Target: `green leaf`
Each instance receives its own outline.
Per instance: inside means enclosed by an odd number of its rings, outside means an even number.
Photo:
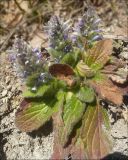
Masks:
[[[54,112],[57,112],[58,108],[58,105],[55,105],[54,107],[55,101],[56,100],[53,100],[49,102],[34,102],[28,103],[24,106],[20,106],[22,107],[17,111],[16,116],[15,122],[17,127],[22,131],[26,132],[30,132],[37,129],[48,121],[51,117]]]
[[[29,87],[34,87],[39,76],[39,73],[33,73],[32,75],[27,78],[26,85]]]
[[[65,55],[60,62],[60,63],[64,64],[68,64],[72,66],[74,66],[75,62],[75,59],[72,53],[69,53]]]
[[[92,77],[92,81],[93,80],[97,82],[103,82],[101,81],[105,80],[106,76],[103,74],[99,72],[101,71],[97,71],[94,77]]]
[[[95,63],[90,66],[91,69],[96,71],[102,68],[103,68],[103,64],[99,62],[100,63]]]
[[[81,136],[84,143],[86,152],[87,152],[88,158],[89,159],[101,159],[107,155],[108,155],[111,150],[111,144],[104,132],[102,126],[103,119],[102,114],[101,108],[98,104],[97,106],[88,106],[87,110],[86,110],[82,124]]]
[[[42,85],[44,86],[40,86],[37,90],[38,91],[34,91],[34,92],[31,90],[30,89],[24,92],[23,95],[24,98],[38,98],[43,97],[47,90],[48,91],[50,89],[50,85]]]
[[[48,50],[48,51],[52,58],[60,58],[58,57],[62,54],[60,52],[56,50],[51,48],[51,49]]]
[[[23,94],[24,98],[33,98],[48,97],[55,96],[56,92],[60,89],[59,88],[65,89],[63,88],[66,88],[66,83],[65,83],[62,81],[56,80],[52,80],[54,81],[51,81],[47,84],[43,84],[42,86],[38,87],[36,91],[33,92],[33,91],[29,89],[30,90],[25,91]]]
[[[68,141],[68,139],[74,127],[79,121],[82,117],[83,114],[85,110],[85,104],[84,104],[78,99],[76,99],[78,98],[74,96],[76,95],[72,95],[70,99],[68,97],[68,99],[65,105],[64,106],[63,115],[62,120],[63,118],[63,123],[64,123],[63,127],[60,128],[60,143],[63,145],[61,146],[65,146]]]
[[[55,159],[57,160],[66,158],[64,159],[68,159],[70,154],[71,154],[71,158],[74,160],[78,159],[82,160],[86,159],[86,155],[83,142],[82,141],[80,137],[79,137],[80,125],[78,122],[77,124],[75,127],[75,130],[76,134],[72,137],[70,137],[70,142],[71,140],[70,144],[65,147],[62,146],[60,142],[60,140],[58,136],[58,132],[59,126],[58,126],[59,121],[57,120],[56,124],[55,122],[56,127],[56,131],[54,126],[54,142],[53,153],[51,159]],[[78,125],[79,128],[77,128],[77,126]]]
[[[95,100],[95,94],[93,89],[89,87],[85,86],[86,87],[81,87],[77,95],[78,98],[83,102],[91,103],[92,102]]]
[[[45,100],[45,102],[39,101],[33,102],[27,101],[29,100],[24,100],[23,103],[21,103],[20,109],[17,111],[16,116],[16,124],[17,126],[21,131],[30,132],[33,130],[37,129],[48,121],[52,116],[55,113],[61,108],[64,102],[65,98],[65,92],[61,91],[60,91],[56,94],[56,98],[53,99],[49,101],[50,100]]]
[[[102,115],[104,124],[107,130],[110,130],[110,123],[108,114],[106,109],[102,107]]]
[[[77,71],[81,77],[88,77],[89,78],[94,76],[95,74],[95,72],[82,61],[79,61],[76,67]]]
[[[104,67],[107,62],[109,61],[110,57],[110,56],[112,53],[112,41],[108,39],[104,39],[104,40],[99,41],[89,50],[88,51],[85,55],[84,61],[88,66],[96,71]]]
[[[76,64],[80,59],[80,51],[79,50],[75,48],[74,51],[74,52],[67,53],[62,59],[60,62],[61,63],[69,64],[70,66],[74,67]]]

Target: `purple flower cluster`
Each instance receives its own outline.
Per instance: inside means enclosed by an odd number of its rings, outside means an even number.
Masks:
[[[45,72],[44,67],[49,62],[43,58],[43,54],[39,48],[32,48],[28,43],[23,40],[23,38],[19,38],[16,36],[14,40],[14,42],[13,46],[11,50],[9,50],[9,57],[10,61],[14,64],[14,68],[17,72],[20,78],[24,79],[31,75],[35,73],[39,73],[42,78],[41,74]],[[43,82],[43,79],[42,80]]]
[[[55,49],[55,50],[67,53],[68,52],[70,52],[71,48],[70,41],[68,44],[69,38],[69,32],[71,25],[70,26],[69,21],[64,22],[57,17],[58,16],[53,16],[49,21],[47,26],[44,28],[46,28],[46,32],[48,33],[49,44],[49,48]]]
[[[103,32],[99,29],[99,25],[101,21],[98,17],[94,11],[94,9],[90,7],[87,11],[82,17],[82,18],[79,19],[78,22],[74,28],[74,31],[71,38],[72,38],[72,41],[75,45],[75,43],[79,43],[79,39],[84,38],[87,40],[88,44],[94,42],[92,41],[96,41],[102,39],[102,37],[101,32]],[[80,45],[81,47],[80,43],[78,46]]]
[[[29,44],[25,42],[23,38],[18,38],[16,35],[12,49],[8,52],[10,52],[10,61],[13,62],[15,70],[17,70],[17,72],[22,79],[24,79],[34,74],[38,75],[36,85],[35,83],[34,90],[40,83],[44,83],[50,78],[52,78],[47,74],[48,68],[48,66],[55,63],[59,63],[65,54],[69,53],[73,53],[73,49],[75,53],[75,47],[86,50],[85,49],[85,43],[91,46],[92,42],[102,39],[101,32],[101,30],[99,30],[99,26],[100,20],[97,16],[92,8],[89,8],[82,18],[79,19],[77,24],[76,25],[72,31],[72,28],[68,21],[64,22],[61,20],[56,16],[51,17],[50,21],[49,21],[47,26],[45,27],[48,35],[49,45],[49,51],[47,56],[47,53],[42,52],[40,48],[32,48]]]
[[[62,53],[68,53],[72,51],[73,47],[73,45],[82,49],[86,49],[84,47],[85,43],[83,42],[87,41],[86,42],[90,47],[92,43],[92,42],[100,40],[103,38],[101,34],[102,31],[99,28],[100,21],[101,21],[97,15],[92,7],[90,7],[84,15],[78,21],[73,29],[73,30],[72,34],[70,31],[72,30],[70,23],[69,25],[69,21],[64,22],[61,20],[56,16],[51,17],[50,21],[48,22],[48,26],[46,26],[46,30],[48,34],[49,44],[49,48],[53,49],[60,52],[62,54],[62,58],[64,54]]]

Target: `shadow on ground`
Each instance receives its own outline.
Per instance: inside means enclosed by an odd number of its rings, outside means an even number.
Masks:
[[[100,160],[128,160],[128,156],[124,155],[119,152],[115,152],[113,153],[108,155],[102,159]]]
[[[53,133],[53,123],[51,119],[50,121],[49,121],[44,125],[37,130],[33,131],[29,133],[26,133],[33,138],[45,136],[48,136],[52,131]]]
[[[5,142],[3,140],[3,135],[4,134],[0,133],[0,159],[2,160],[6,160],[6,156],[3,149],[3,146]]]

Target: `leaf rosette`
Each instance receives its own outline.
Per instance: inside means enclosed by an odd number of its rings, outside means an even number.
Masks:
[[[24,99],[19,109],[16,114],[16,125],[21,131],[30,132],[39,128],[52,118],[53,120],[55,136],[54,152],[52,158],[57,159],[63,159],[70,154],[75,158],[101,159],[108,154],[111,148],[110,143],[103,129],[103,123],[108,129],[109,123],[107,112],[99,104],[99,99],[103,99],[120,106],[123,102],[123,96],[126,92],[127,89],[116,86],[114,82],[109,77],[109,75],[115,73],[109,68],[118,68],[116,64],[112,63],[112,56],[113,42],[109,39],[97,39],[96,31],[93,26],[90,27],[95,34],[91,34],[90,29],[87,33],[80,29],[75,31],[75,41],[70,39],[67,24],[62,24],[57,17],[53,17],[49,23],[48,31],[49,35],[49,40],[52,45],[48,50],[49,54],[47,61],[43,70],[45,74],[43,74],[43,81],[36,86],[36,90],[32,89],[33,85],[37,84],[37,80],[39,77],[38,73],[34,73],[28,77],[26,85],[29,88],[23,93]],[[77,26],[91,25],[93,16],[88,15],[88,19],[89,23],[83,24],[87,21],[81,21],[82,24]],[[97,22],[93,20],[93,25]],[[83,41],[79,41],[80,36]],[[88,12],[88,14],[92,14],[92,12]],[[76,31],[80,32],[76,35]],[[84,28],[89,28],[88,26]]]

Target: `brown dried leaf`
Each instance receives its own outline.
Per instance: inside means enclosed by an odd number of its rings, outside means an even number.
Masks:
[[[107,73],[108,72],[109,73],[114,71],[117,70],[118,67],[113,64],[109,64],[105,66],[102,70],[102,72],[106,72]]]
[[[49,71],[51,74],[51,75],[55,76],[62,75],[66,76],[73,75],[74,74],[73,70],[69,65],[65,64],[53,64],[53,65],[49,67]]]
[[[56,77],[61,80],[64,80],[69,86],[73,86],[75,84],[75,80],[74,80],[72,75],[74,74],[73,70],[69,65],[65,64],[53,64],[53,65],[49,67],[49,71],[51,74],[51,75]]]

